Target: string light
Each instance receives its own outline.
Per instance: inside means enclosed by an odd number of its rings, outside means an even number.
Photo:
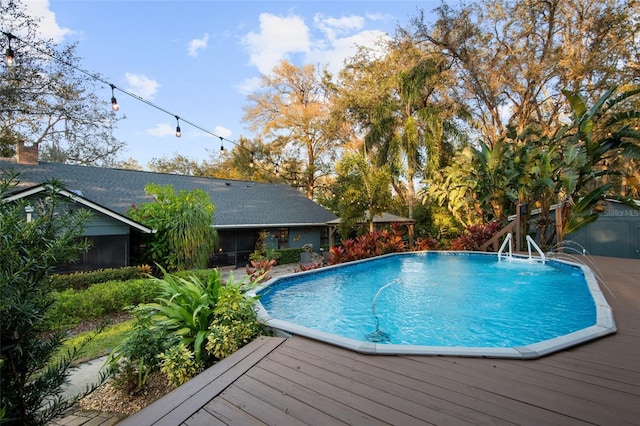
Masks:
[[[16,39],[17,37],[10,33],[2,32],[7,38],[8,40],[8,47],[6,50],[5,62],[8,67],[12,67],[15,63],[15,57],[14,52],[11,47],[11,43],[12,39]]]
[[[111,102],[112,108],[112,110],[116,112],[119,111],[120,108],[114,95],[115,86],[112,84],[110,84],[112,92]]]
[[[6,56],[5,60],[8,66],[12,66],[15,62],[14,52],[11,48],[11,40],[16,39],[38,51],[85,75],[110,87],[112,92],[111,101],[111,106],[113,111],[119,111],[120,108],[115,96],[115,89],[149,106],[176,118],[176,137],[180,138],[182,134],[180,126],[180,120],[209,135],[220,139],[221,145],[220,149],[221,153],[225,153],[224,142],[225,140],[235,146],[251,153],[249,168],[255,168],[254,152],[234,141],[223,137],[214,133],[159,106],[133,93],[116,86],[104,79],[99,75],[91,73],[47,51],[41,49],[21,39],[10,33],[2,32],[8,38],[9,46],[6,52]],[[274,173],[278,177],[280,177],[279,165],[276,161]]]
[[[181,136],[181,131],[180,124],[179,120],[180,120],[178,116],[176,115],[175,117],[177,122],[176,131],[176,137],[180,138]]]

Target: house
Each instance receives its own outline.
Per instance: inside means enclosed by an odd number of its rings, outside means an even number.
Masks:
[[[215,264],[233,264],[244,267],[250,253],[254,251],[259,231],[268,231],[267,246],[273,248],[299,248],[308,243],[318,247],[328,243],[328,222],[337,218],[334,214],[311,200],[290,185],[188,176],[141,171],[41,162],[37,162],[37,149],[19,144],[17,158],[0,158],[0,169],[12,169],[20,173],[17,193],[36,187],[51,178],[59,178],[69,192],[80,196],[82,201],[103,209],[111,219],[121,220],[132,206],[154,201],[152,197],[144,193],[144,187],[149,183],[172,186],[175,191],[199,189],[209,194],[215,208],[213,225],[219,234],[219,246],[212,259]],[[130,228],[131,243],[130,248],[134,253],[139,245],[139,227]],[[105,214],[98,209],[92,209],[101,215],[99,220],[106,220]],[[99,250],[99,243],[92,250]]]
[[[84,236],[91,244],[92,249],[82,254],[78,262],[62,265],[58,265],[57,269],[62,272],[67,272],[77,270],[91,270],[105,268],[114,268],[129,265],[131,249],[131,236],[136,234],[140,235],[153,233],[154,230],[91,201],[83,197],[79,191],[73,192],[64,189],[56,191],[57,195],[70,201],[69,208],[74,209],[82,208],[92,212],[91,218],[85,223]],[[25,219],[29,222],[36,213],[32,206],[36,198],[40,197],[47,189],[44,183],[16,191],[4,198],[2,202],[9,202],[21,199],[32,200],[25,209]]]

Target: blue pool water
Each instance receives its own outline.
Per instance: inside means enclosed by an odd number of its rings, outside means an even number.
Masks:
[[[276,280],[273,284],[259,291],[261,304],[271,317],[306,328],[359,341],[396,345],[504,348],[524,346],[571,333],[593,326],[597,323],[596,304],[581,268],[556,262],[510,261],[473,253],[416,253],[383,257],[333,268],[323,268],[307,274],[298,274]],[[372,305],[377,292],[374,314]],[[385,339],[372,339],[383,335]]]

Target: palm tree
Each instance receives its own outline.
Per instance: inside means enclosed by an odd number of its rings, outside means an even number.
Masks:
[[[401,195],[405,193],[409,218],[413,218],[413,212],[415,193],[414,180],[424,174],[437,170],[440,163],[440,154],[443,141],[443,127],[440,111],[431,99],[438,78],[443,72],[441,65],[436,59],[421,52],[412,46],[400,43],[398,48],[391,53],[387,59],[392,64],[402,64],[400,70],[394,75],[396,82],[393,93],[388,93],[387,97],[375,107],[370,127],[364,141],[371,151],[376,153],[378,165],[388,164],[395,179],[394,188]],[[406,192],[399,180],[402,175],[406,178]]]

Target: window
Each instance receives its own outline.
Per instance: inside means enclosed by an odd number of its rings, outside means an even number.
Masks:
[[[276,237],[278,241],[278,248],[281,249],[288,248],[289,246],[289,232],[288,228],[279,228],[277,231]]]

